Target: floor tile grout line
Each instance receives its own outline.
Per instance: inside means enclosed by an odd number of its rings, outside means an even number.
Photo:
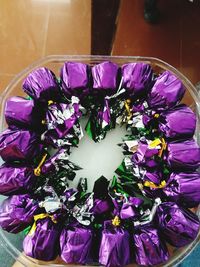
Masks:
[[[45,28],[44,41],[42,51],[42,57],[44,57],[46,53],[47,36],[48,36],[49,21],[50,17],[50,8],[48,4],[48,11],[47,18],[45,24]]]

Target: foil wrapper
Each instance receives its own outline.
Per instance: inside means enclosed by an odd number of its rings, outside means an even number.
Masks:
[[[166,186],[163,191],[170,201],[173,201],[177,203],[182,206],[188,207],[189,208],[196,207],[200,202],[200,173],[198,172],[180,172],[178,173],[172,172]]]
[[[165,110],[173,107],[180,102],[185,92],[185,89],[182,83],[175,75],[168,71],[164,71],[156,80],[155,83],[152,88],[147,99],[148,104],[150,108],[158,110]]]
[[[71,62],[65,62],[63,67],[62,67],[60,75],[61,79],[61,83],[62,89],[66,97],[76,96],[80,98],[81,99],[89,93],[89,66],[83,63]]]
[[[96,142],[99,142],[105,138],[106,136],[107,131],[114,127],[114,124],[112,123],[111,112],[109,104],[109,101],[106,97],[104,100],[104,104],[96,111],[97,110],[93,110],[91,115],[86,126],[86,131],[91,138]]]
[[[23,194],[25,195],[14,195],[8,198],[3,201],[0,207],[0,226],[1,226],[3,230],[13,233],[17,233],[20,232],[26,228],[33,222],[33,218],[36,213],[38,212],[39,208],[38,204],[35,200],[31,199],[31,196],[27,194]]]
[[[32,228],[28,234],[25,238],[23,242],[23,249],[26,255],[33,258],[40,260],[49,261],[53,260],[58,256],[59,252],[59,245],[60,227],[57,223],[53,222],[51,218],[47,217],[42,219],[37,220],[35,227],[34,226],[35,229]]]
[[[99,253],[99,260],[100,264],[104,265],[107,267],[120,267],[125,266],[130,263],[130,237],[128,231],[127,231],[121,227],[115,227],[109,222],[105,222],[104,228],[102,232],[102,236]]]
[[[11,165],[7,164],[5,164],[0,167],[0,194],[7,195],[18,194],[23,193],[32,189],[35,183],[36,179],[34,172],[32,167],[18,166]]]
[[[63,229],[63,230],[60,237],[60,248],[61,250],[60,255],[63,260],[67,263],[81,264],[85,264],[88,262],[89,258],[90,249],[92,244],[92,238],[93,234],[91,229],[82,227],[77,225],[78,226],[69,226],[65,229]]]
[[[152,147],[149,144],[151,143],[147,141],[149,140],[143,139],[145,140],[140,140],[140,142],[136,145],[135,146],[135,150],[131,159],[133,163],[139,166],[155,167],[157,167],[158,163],[156,162],[155,158],[159,153],[160,147],[161,149],[160,145]]]
[[[132,63],[126,64],[122,66],[122,72],[123,86],[126,90],[127,93],[129,97],[131,97],[138,94],[143,94],[147,92],[149,88],[152,84],[152,79],[153,71],[150,65],[145,63],[139,62],[135,63]]]
[[[40,153],[43,147],[40,143],[39,140],[38,136],[36,133],[26,130],[13,130],[7,129],[1,133],[0,136],[0,155],[4,161],[29,161],[31,160]]]
[[[93,88],[93,90],[96,92],[100,91],[102,95],[104,93],[107,95],[112,95],[116,92],[118,83],[118,74],[119,68],[116,64],[107,61],[96,65],[92,67]]]
[[[194,113],[190,108],[185,105],[179,105],[173,109],[162,113],[159,119],[159,130],[168,138],[169,138],[192,137],[194,134],[196,126],[196,117]]]
[[[135,228],[133,237],[134,245],[134,249],[136,262],[138,265],[149,266],[165,263],[169,258],[169,253],[167,249],[167,247],[165,243],[161,238],[161,237],[158,232],[158,230],[148,223],[147,225],[139,226]]]
[[[16,127],[23,128],[36,129],[40,124],[41,126],[41,110],[38,110],[38,108],[34,102],[33,100],[29,100],[21,97],[15,96],[10,98],[6,101],[5,108],[5,113],[4,111],[6,121],[9,127]]]
[[[167,153],[167,158],[166,158],[169,165],[172,169],[185,170],[193,170],[197,169],[200,165],[200,148],[197,143],[193,139],[189,139],[189,140],[184,141],[179,141],[169,142],[167,148],[168,152]]]
[[[66,104],[62,103],[58,104],[52,104],[48,106],[48,109],[46,114],[46,118],[45,122],[47,126],[47,130],[42,134],[42,140],[46,143],[51,145],[55,147],[59,147],[63,145],[68,145],[71,143],[65,143],[65,139],[70,139],[66,137],[68,137],[71,133],[72,137],[78,133],[75,133],[74,128],[78,123],[79,127],[80,127],[78,120],[81,116],[79,100],[77,97],[72,97],[72,100],[70,104]],[[59,140],[64,140],[62,141],[64,142],[59,145]],[[78,138],[79,140],[79,136],[78,134]],[[81,131],[81,127],[80,130],[78,131]]]
[[[43,67],[32,71],[26,78],[23,83],[23,89],[25,93],[26,93],[35,100],[41,101],[42,102],[46,102],[49,100],[58,100],[60,97],[60,91],[58,83],[55,74],[50,70],[44,67]]]
[[[187,245],[193,241],[196,237],[199,231],[200,225],[199,221],[198,216],[189,210],[186,209],[178,206],[176,203],[170,202],[163,202],[158,206],[156,216],[156,220],[158,228],[162,231],[162,235],[167,242],[176,247],[181,247]]]

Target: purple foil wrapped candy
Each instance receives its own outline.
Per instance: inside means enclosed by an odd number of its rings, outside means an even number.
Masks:
[[[169,259],[169,255],[166,244],[165,243],[160,237],[158,233],[158,230],[153,227],[149,224],[141,226],[139,226],[135,229],[133,237],[134,243],[134,248],[136,259],[136,263],[139,265],[149,266],[163,263]]]
[[[78,96],[80,98],[87,95],[89,91],[89,66],[83,63],[71,62],[65,62],[63,67],[62,67],[60,76],[61,78],[62,87],[64,94],[68,97],[74,96]]]
[[[112,222],[105,222],[104,229],[102,232],[102,236],[99,253],[99,260],[100,264],[104,265],[107,267],[120,267],[125,266],[130,263],[130,237],[128,231],[125,230],[121,227],[115,227],[110,223]]]
[[[200,202],[200,173],[198,172],[181,172],[179,173],[171,173],[169,180],[167,181],[167,185],[163,190],[165,194],[169,199],[171,201],[172,201],[179,203],[182,207],[182,205],[186,207],[191,208],[197,206]]]
[[[23,195],[14,195],[8,198],[3,201],[0,207],[0,226],[5,230],[12,233],[17,233],[25,229],[29,225],[32,223],[34,215],[38,212],[39,208],[38,203],[34,200],[27,194]]]
[[[196,117],[194,113],[190,108],[185,105],[179,105],[173,109],[162,113],[159,119],[160,123],[159,124],[159,128],[161,132],[163,132],[166,137],[171,138],[177,138],[186,136],[191,137],[193,136],[195,131],[196,125]]]
[[[138,144],[137,151],[133,154],[132,158],[132,162],[136,164],[136,165],[143,166],[147,166],[152,168],[157,166],[158,165],[154,158],[156,156],[159,154],[159,149],[162,147],[158,146],[151,147],[146,140],[141,140]]]
[[[53,155],[47,160],[45,162],[42,166],[41,169],[41,173],[45,175],[59,170],[59,166],[62,165],[64,164],[67,159],[68,161],[69,155],[69,150],[62,148],[61,148]],[[63,161],[63,164],[62,163]]]
[[[111,95],[115,93],[117,89],[118,83],[117,78],[118,80],[118,74],[119,68],[116,64],[107,61],[96,65],[92,67],[93,86],[93,90],[98,91],[102,92],[101,93],[105,91],[106,95]]]
[[[137,63],[131,63],[123,65],[122,68],[123,87],[125,88],[127,92],[130,97],[136,94],[141,93],[145,93],[148,89],[150,85],[151,87],[153,71],[150,65],[145,63],[139,62]]]
[[[92,206],[91,212],[93,212],[95,214],[102,214],[108,212],[111,208],[111,206],[108,200],[109,199],[97,199],[97,197],[94,201],[93,208]]]
[[[147,101],[150,107],[154,109],[165,110],[174,106],[178,103],[179,103],[183,96],[185,92],[185,89],[182,83],[175,75],[168,71],[165,71],[158,77],[149,94]]]
[[[34,215],[35,222],[32,227],[30,231],[23,241],[23,248],[26,255],[39,260],[49,261],[53,260],[58,256],[59,252],[59,245],[60,227],[58,223],[52,219],[52,216],[45,214],[39,214],[35,216]]]
[[[24,81],[23,85],[23,89],[25,93],[26,93],[35,100],[43,101],[46,102],[49,100],[55,100],[59,99],[60,94],[59,96],[60,91],[58,83],[55,74],[50,70],[44,67],[37,69],[33,71],[28,75]]]
[[[34,171],[31,167],[8,165],[10,164],[5,164],[0,167],[0,194],[7,195],[9,195],[21,193],[25,191],[30,191],[32,188],[36,180],[36,176],[34,175]]]
[[[143,189],[142,189],[146,196],[147,196],[154,199],[154,198],[161,197],[162,199],[163,193],[163,189],[166,185],[166,183],[163,179],[162,174],[160,171],[156,170],[151,170],[153,171],[147,171],[144,173],[143,180],[143,185],[144,185]]]
[[[168,143],[168,147],[167,148],[168,151],[167,156],[167,161],[170,167],[174,169],[194,170],[198,168],[200,165],[200,148],[196,142],[192,139],[184,141],[176,141]]]
[[[17,161],[22,160],[27,161],[31,160],[41,152],[43,146],[39,143],[40,139],[39,141],[38,135],[33,132],[26,130],[13,130],[7,129],[1,133],[0,136],[0,155],[4,161]]]
[[[64,139],[70,132],[73,128],[74,126],[77,122],[81,115],[80,108],[79,100],[78,98],[73,96],[70,104],[66,104],[62,103],[58,104],[52,104],[48,106],[48,110],[46,114],[46,118],[47,130],[42,136],[42,139],[47,143],[52,145],[56,147],[58,146],[56,141],[59,139],[60,140]]]
[[[181,247],[187,245],[193,241],[196,237],[199,231],[200,224],[199,221],[198,216],[189,210],[179,207],[176,203],[170,202],[163,202],[158,206],[156,214],[156,220],[158,228],[162,231],[162,235],[165,239],[168,242],[172,245],[176,247]]]
[[[92,237],[93,235],[91,229],[87,228],[84,228],[80,226],[72,226],[65,229],[63,230],[60,237],[60,245],[61,251],[60,255],[63,260],[67,263],[81,264],[85,264],[88,262],[89,258],[90,249],[92,244]]]
[[[7,123],[10,127],[15,126],[23,128],[34,128],[40,124],[41,124],[41,118],[39,110],[37,112],[35,104],[33,100],[28,100],[24,98],[15,96],[17,97],[13,97],[9,98],[6,102],[5,109],[5,118]]]

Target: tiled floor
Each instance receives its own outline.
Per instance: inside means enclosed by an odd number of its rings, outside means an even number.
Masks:
[[[143,1],[139,0],[121,0],[121,9],[118,18],[118,26],[112,53],[114,55],[131,55],[150,56],[157,57],[166,61],[180,70],[194,83],[200,80],[200,36],[199,32],[200,24],[200,1],[197,0],[191,3],[187,0],[158,0],[158,5],[161,15],[159,24],[152,25],[145,22],[143,18]]]
[[[11,0],[2,0],[0,3],[0,91],[2,91],[13,76],[34,61],[49,54],[90,54],[91,40],[91,0],[19,0],[15,1]]]

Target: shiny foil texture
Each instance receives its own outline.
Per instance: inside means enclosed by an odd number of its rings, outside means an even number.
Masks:
[[[180,172],[178,173],[172,172],[169,179],[167,182],[167,186],[163,190],[165,194],[169,199],[171,201],[173,201],[183,206],[190,208],[197,206],[200,202],[200,173],[198,172]]]
[[[33,168],[29,167],[21,166],[14,166],[7,164],[5,164],[0,167],[0,194],[7,195],[17,194],[25,192],[31,190],[36,180],[36,176],[34,174]]]
[[[90,250],[92,243],[92,235],[93,237],[92,230],[91,230],[87,228],[84,228],[80,226],[76,226],[72,227],[68,227],[67,229],[63,229],[63,230],[60,237],[60,243],[61,253],[60,255],[63,260],[67,263],[81,264],[85,264],[88,262]]]
[[[26,78],[23,83],[23,89],[25,93],[26,93],[35,100],[43,102],[47,102],[49,100],[57,100],[59,97],[60,91],[58,83],[55,74],[50,70],[44,67],[43,67],[32,71]]]
[[[38,137],[38,135],[33,132],[26,130],[13,130],[7,129],[1,133],[0,136],[0,155],[4,161],[29,161],[31,160],[40,153],[42,149],[42,145],[38,142],[40,141]]]
[[[3,230],[13,233],[17,233],[20,232],[26,228],[31,224],[33,220],[33,216],[36,214],[39,209],[38,203],[31,199],[30,195],[26,194],[24,195],[14,195],[6,199],[1,203],[0,210],[0,226],[1,226]]]
[[[185,91],[185,89],[181,81],[173,74],[169,71],[165,71],[157,78],[155,83],[152,88],[147,99],[150,108],[154,109],[165,110],[169,108],[173,107],[178,103],[179,103],[184,95]]]
[[[70,131],[77,122],[79,117],[81,116],[81,113],[79,109],[79,104],[75,102],[73,102],[69,104],[59,103],[61,104],[51,104],[48,108],[46,115],[46,121],[47,129],[42,138],[45,142],[45,143],[50,144],[54,146],[56,146],[56,140],[65,138]]]
[[[136,94],[142,94],[146,93],[151,85],[153,72],[151,66],[148,64],[140,62],[136,63],[132,63],[126,64],[121,67],[122,71],[123,87],[124,89],[125,87],[127,94],[128,92],[129,97],[133,96]]]
[[[188,107],[185,105],[179,105],[173,109],[162,113],[161,114],[159,126],[159,130],[164,133],[164,135],[168,138],[192,137],[194,134],[196,126],[196,116],[192,110]]]
[[[107,267],[120,267],[125,266],[130,263],[130,237],[128,231],[127,231],[120,227],[108,226],[110,227],[105,227],[105,228],[102,232],[102,236],[99,253],[99,260],[100,264],[104,265]]]
[[[168,152],[167,153],[167,161],[169,165],[172,169],[185,170],[194,170],[198,168],[200,164],[200,148],[198,144],[193,139],[185,140],[181,140],[179,141],[169,142],[167,148]]]
[[[177,203],[169,202],[163,202],[158,206],[156,214],[156,220],[158,228],[162,231],[162,235],[167,242],[176,247],[181,247],[187,245],[193,241],[196,237],[199,231],[199,227],[200,227],[198,216],[189,210],[181,207],[176,204]]]
[[[45,219],[38,220],[35,232],[31,234],[29,233],[25,238],[23,242],[23,248],[26,255],[39,260],[49,261],[53,260],[58,256],[59,252],[59,245],[60,227],[49,218],[45,218]]]
[[[111,95],[115,93],[117,89],[118,81],[118,74],[119,68],[115,63],[109,62],[107,61],[96,65],[92,67],[93,88],[93,89],[95,92],[99,92],[98,91],[102,94],[105,92],[106,95]]]
[[[33,100],[28,100],[24,98],[16,96],[9,98],[6,102],[5,106],[5,110],[4,112],[6,121],[9,127],[15,126],[21,128],[28,128],[32,129],[35,128],[41,124],[41,118],[40,114],[41,112],[37,109]]]
[[[140,141],[138,145],[137,151],[134,153],[131,159],[133,163],[139,166],[145,166],[153,168],[151,167],[157,167],[157,164],[155,160],[154,161],[154,156],[158,155],[159,151],[159,149],[155,148],[149,148],[147,142],[145,141]]]
[[[161,238],[159,235],[158,230],[156,229],[152,226],[148,224],[147,225],[139,226],[134,230],[133,241],[135,256],[136,263],[139,265],[148,266],[154,265],[161,264],[165,262],[169,259],[169,255],[166,244],[165,243]]]
[[[83,63],[71,62],[66,62],[62,68],[60,73],[62,90],[67,97],[72,97],[70,96],[74,95],[78,97],[81,98],[89,94],[89,66]]]

